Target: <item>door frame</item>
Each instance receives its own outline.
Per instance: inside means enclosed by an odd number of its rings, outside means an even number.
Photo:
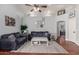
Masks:
[[[61,36],[61,35],[60,31],[65,32],[63,35],[65,36],[66,32],[66,30],[65,21],[57,21],[57,36]],[[64,27],[63,28],[63,26],[64,26]],[[59,27],[60,27],[60,28],[59,29]]]
[[[62,20],[56,20],[56,37],[57,35],[57,22],[62,21],[66,22],[65,23],[65,39],[68,40],[68,24],[67,20],[60,19]]]

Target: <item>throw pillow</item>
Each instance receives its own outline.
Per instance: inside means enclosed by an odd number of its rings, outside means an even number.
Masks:
[[[17,39],[18,38],[20,37],[20,33],[16,33],[15,35]]]
[[[45,36],[48,36],[48,33],[45,33]]]
[[[15,41],[15,39],[16,39],[14,35],[10,35],[9,37],[8,35],[8,39],[11,41]]]

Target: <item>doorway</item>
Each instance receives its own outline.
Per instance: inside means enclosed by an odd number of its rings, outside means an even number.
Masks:
[[[64,35],[64,37],[66,33],[65,26],[65,21],[58,21],[57,24],[57,35],[58,37]]]

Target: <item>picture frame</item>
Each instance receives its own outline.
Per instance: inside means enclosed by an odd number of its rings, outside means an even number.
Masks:
[[[75,17],[75,10],[70,10],[69,14],[69,18]]]
[[[61,15],[65,14],[65,9],[61,9],[63,10],[59,10],[57,13],[57,15]]]
[[[5,16],[5,25],[8,26],[15,26],[15,19],[14,18],[9,16]]]

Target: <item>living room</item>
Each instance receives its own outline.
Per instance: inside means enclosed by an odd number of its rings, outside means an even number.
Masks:
[[[33,53],[36,54],[69,54],[69,51],[69,49],[67,52],[67,50],[70,46],[69,47],[70,43],[66,48],[64,44],[64,46],[62,45],[66,42],[64,41],[70,41],[75,43],[75,45],[73,44],[71,44],[77,48],[75,49],[73,48],[72,50],[74,51],[76,50],[77,51],[73,53],[71,52],[70,53],[73,54],[79,54],[77,50],[78,50],[79,49],[78,44],[79,46],[79,42],[78,38],[79,38],[78,34],[79,28],[78,24],[79,20],[78,21],[79,17],[78,18],[79,14],[79,5],[75,4],[69,4],[71,5],[67,4],[68,5],[61,4],[55,5],[57,4],[0,4],[0,14],[1,12],[0,20],[1,18],[0,23],[0,47],[1,51],[0,53],[5,54],[30,54],[28,53],[33,54]],[[40,40],[37,40],[38,39]],[[8,53],[5,53],[6,52]],[[70,50],[71,51],[71,49]]]

